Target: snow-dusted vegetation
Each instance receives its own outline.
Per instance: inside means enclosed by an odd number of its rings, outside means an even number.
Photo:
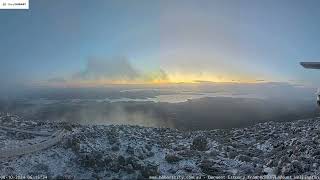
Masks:
[[[318,147],[320,143],[319,131],[320,125],[320,119],[309,119],[283,123],[270,122],[257,124],[247,128],[225,130],[221,129],[204,131],[182,131],[166,128],[149,128],[136,126],[116,125],[98,125],[92,126],[74,125],[63,123],[48,123],[25,120],[13,115],[2,113],[0,119],[1,125],[12,128],[51,133],[64,129],[65,133],[61,141],[57,144],[46,149],[20,156],[0,159],[0,176],[33,176],[53,178],[98,179],[110,179],[114,178],[125,179],[139,179],[157,177],[161,175],[172,176],[182,176],[251,175],[318,175],[320,171],[320,151]],[[30,133],[6,130],[1,130],[0,139],[0,149],[2,153],[6,149],[16,149],[44,141],[51,137],[41,136]]]

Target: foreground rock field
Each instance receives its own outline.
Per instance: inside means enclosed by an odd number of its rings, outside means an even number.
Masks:
[[[1,126],[26,130],[36,132],[52,133],[64,129],[64,138],[57,144],[47,149],[19,156],[7,158],[0,158],[0,176],[32,176],[67,179],[145,179],[157,177],[161,175],[172,176],[197,176],[252,175],[275,175],[279,176],[298,175],[320,175],[320,138],[319,134],[320,122],[318,118],[283,123],[269,122],[241,129],[199,131],[188,132],[164,128],[151,128],[121,125],[113,126],[96,125],[92,126],[72,125],[64,123],[52,123],[24,120],[16,116],[1,112],[0,121]],[[50,137],[7,130],[0,128],[0,151],[8,149],[16,149],[44,141]]]

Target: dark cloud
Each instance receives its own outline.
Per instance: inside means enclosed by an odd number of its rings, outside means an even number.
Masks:
[[[72,76],[72,79],[77,80],[100,80],[104,79],[111,80],[134,80],[140,77],[141,73],[135,69],[125,57],[117,57],[115,58],[91,58],[89,59],[85,70],[81,71],[77,73]]]
[[[89,58],[85,69],[72,75],[70,81],[97,81],[116,82],[131,82],[133,83],[138,82],[142,83],[159,82],[168,82],[169,79],[167,74],[164,70],[160,69],[149,72],[140,71],[131,64],[129,60],[125,57],[117,57],[113,58]]]

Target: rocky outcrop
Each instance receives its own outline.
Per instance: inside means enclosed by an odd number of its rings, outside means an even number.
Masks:
[[[61,142],[50,148],[13,158],[13,159],[0,161],[0,175],[20,174],[33,175],[46,175],[50,178],[79,177],[86,179],[146,179],[151,176],[166,175],[197,175],[201,176],[230,175],[320,175],[320,153],[319,149],[320,141],[320,118],[281,123],[271,122],[257,124],[251,127],[225,130],[192,131],[188,132],[165,128],[148,128],[136,126],[115,125],[103,126],[86,126],[27,121],[16,116],[6,115],[0,118],[0,123],[4,124],[9,127],[18,129],[23,127],[33,132],[42,129],[46,129],[51,132],[61,129],[65,129],[66,135]],[[44,141],[48,137],[38,136],[24,136],[11,131],[0,134],[0,150],[12,146],[17,146],[21,143],[32,143]]]

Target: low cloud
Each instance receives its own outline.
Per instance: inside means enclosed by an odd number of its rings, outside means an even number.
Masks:
[[[48,79],[48,82],[51,83],[64,83],[67,81],[63,78],[55,77],[57,78],[54,78]]]
[[[122,125],[138,125],[148,127],[173,127],[172,123],[164,120],[162,120],[155,116],[154,112],[152,111],[135,111],[133,112],[126,110],[126,108],[120,105],[114,105],[116,106],[112,106],[110,112],[106,114],[99,110],[88,107],[88,108],[81,109],[76,115],[77,117],[76,122],[82,124],[97,124],[102,125],[100,124],[107,125],[113,124]],[[65,120],[67,121],[71,118],[66,117]]]
[[[117,81],[119,80],[130,81],[138,79],[141,75],[141,73],[133,67],[126,57],[118,57],[116,58],[90,58],[87,63],[85,70],[79,72],[74,74],[72,77],[73,80],[104,80]]]
[[[210,81],[202,80],[194,80],[194,82],[199,83],[214,83],[214,81]]]
[[[165,82],[169,81],[169,78],[167,74],[164,70],[160,69],[158,69],[158,70],[147,73],[142,75],[141,78],[144,80],[142,81],[149,82]]]
[[[166,82],[170,82],[167,74],[164,70],[160,69],[154,70],[149,72],[141,71],[134,67],[129,60],[125,57],[103,58],[98,58],[94,57],[88,59],[87,64],[84,70],[74,73],[71,77],[67,78],[53,78],[48,80],[49,84],[55,83],[68,84],[78,84],[85,83],[83,84],[90,83],[95,84],[99,83],[103,84],[134,83],[149,83]]]

